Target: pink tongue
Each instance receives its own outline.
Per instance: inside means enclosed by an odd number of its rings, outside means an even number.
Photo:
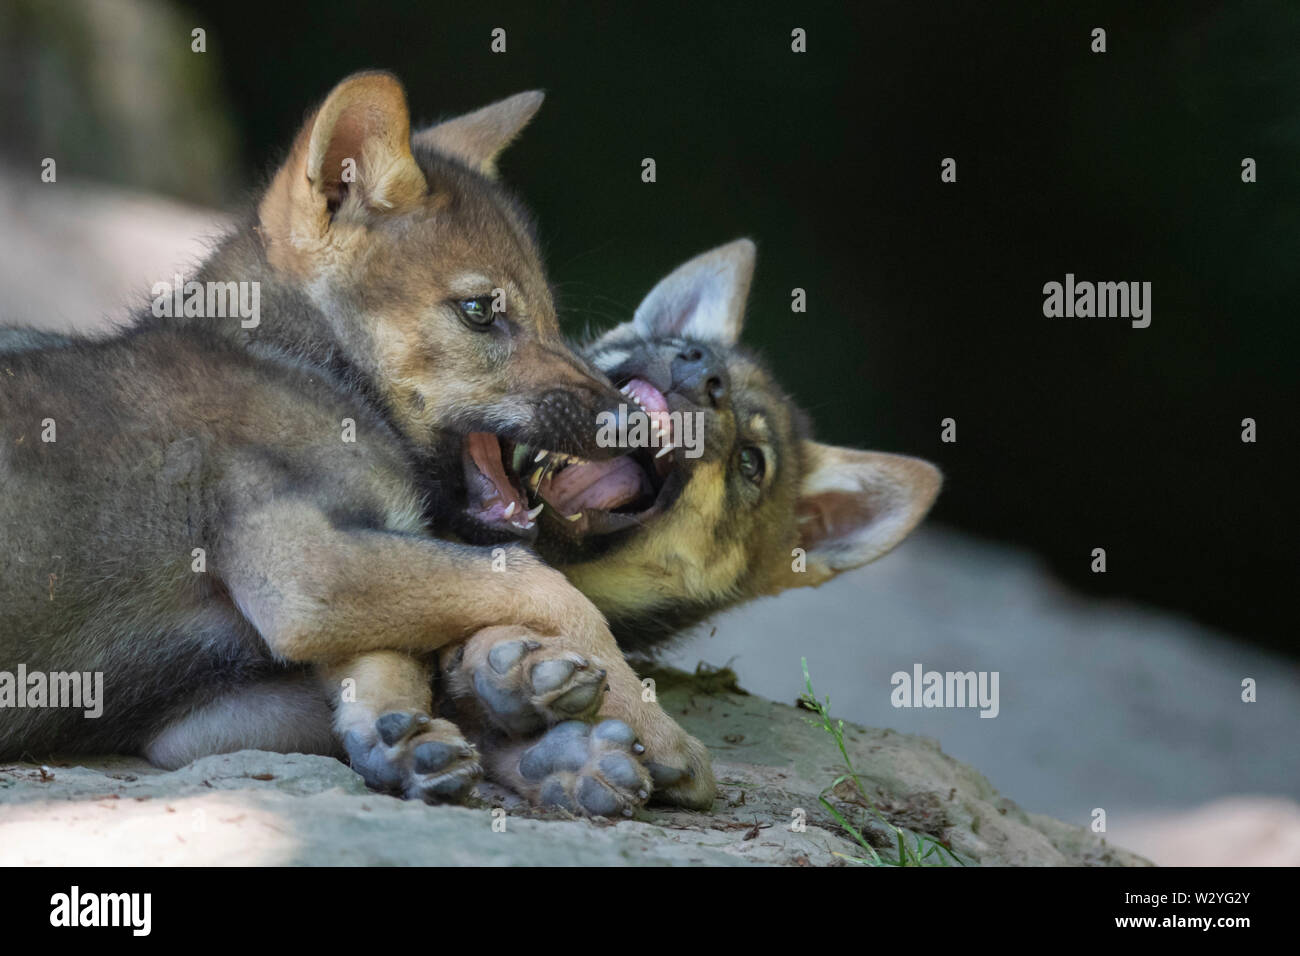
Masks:
[[[655,386],[641,379],[633,378],[627,383],[626,387],[633,395],[644,410],[652,414],[667,412],[668,408],[666,398]]]
[[[660,447],[664,444],[673,442],[672,423],[665,396],[653,385],[639,378],[632,378],[625,387],[632,394],[654,424],[658,426],[662,437],[654,447]]]
[[[641,467],[628,457],[569,466],[539,487],[539,494],[565,517],[589,508],[610,511],[634,501],[652,488]]]

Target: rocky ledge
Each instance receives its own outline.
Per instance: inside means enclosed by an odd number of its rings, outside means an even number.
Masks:
[[[0,865],[762,865],[835,866],[863,860],[898,862],[900,838],[908,857],[932,865],[1150,865],[1085,829],[1026,812],[996,791],[980,773],[944,754],[934,740],[844,723],[842,744],[859,780],[847,779],[844,755],[815,712],[745,694],[729,670],[655,671],[661,703],[713,752],[720,796],[710,814],[649,807],[628,821],[587,821],[531,810],[507,792],[484,784],[468,807],[428,807],[368,792],[354,772],[328,757],[249,751],[210,757],[174,772],[160,771],[139,759],[117,757],[0,765]]]

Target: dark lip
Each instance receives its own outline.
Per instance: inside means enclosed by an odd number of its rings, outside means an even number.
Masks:
[[[671,383],[664,383],[647,370],[642,369],[618,368],[608,376],[617,389],[633,378],[642,379],[651,385],[667,398],[674,396],[680,400],[682,397],[671,391]]]
[[[577,431],[568,435],[548,434],[531,420],[521,425],[504,425],[477,411],[457,420],[445,429],[447,433],[454,435],[462,448],[466,436],[472,432],[482,432],[496,435],[499,440],[571,455],[594,461],[618,456],[616,451],[595,444],[597,414],[613,411],[617,407],[617,403],[608,407],[601,407],[591,413],[591,433],[584,437]],[[616,392],[620,401],[626,401],[625,397]]]
[[[503,524],[485,521],[472,514],[466,509],[461,509],[450,523],[450,530],[468,544],[482,546],[519,542],[534,543],[538,536],[541,525],[540,521],[534,524],[533,528],[524,530],[507,522]]]

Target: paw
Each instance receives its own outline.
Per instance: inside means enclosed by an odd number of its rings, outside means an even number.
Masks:
[[[594,725],[576,721],[566,721],[555,726],[529,747],[515,749],[512,758],[516,760],[510,774],[517,789],[537,806],[561,808],[575,814],[590,816],[631,816],[635,808],[645,803],[651,792],[651,774],[638,758],[643,749],[629,725],[617,720],[606,720]]]
[[[493,725],[513,737],[532,736],[561,721],[592,719],[601,705],[606,685],[606,670],[582,655],[554,644],[525,637],[509,636],[490,644],[486,642],[466,653],[459,678],[462,693],[472,693]]]
[[[601,712],[601,718],[616,718],[630,725],[645,748],[642,760],[653,781],[653,802],[701,810],[710,810],[716,795],[716,785],[709,752],[702,742],[686,733],[657,703],[637,699],[631,700],[610,698]]]
[[[657,748],[647,753],[646,766],[654,785],[653,800],[657,803],[664,803],[699,810],[710,810],[716,796],[716,784],[707,748],[697,739],[679,730],[679,736],[666,748]]]
[[[482,774],[475,748],[464,739],[453,723],[413,711],[393,711],[380,716],[369,733],[350,731],[344,736],[344,745],[353,767],[371,788],[400,795],[407,799],[421,799],[428,803],[461,803]]]

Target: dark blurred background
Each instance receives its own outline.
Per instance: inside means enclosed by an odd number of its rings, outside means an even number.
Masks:
[[[651,4],[368,2],[4,2],[0,26],[6,161],[59,154],[62,171],[160,191],[194,203],[231,204],[256,185],[290,140],[308,107],[350,70],[384,66],[403,78],[415,115],[431,121],[534,86],[548,91],[546,108],[502,163],[502,173],[535,210],[563,313],[573,333],[626,318],[657,279],[687,257],[743,234],[760,244],[747,336],[816,419],[821,439],[914,454],[939,462],[948,479],[933,520],[1034,549],[1081,592],[1152,602],[1295,654],[1296,512],[1297,284],[1300,130],[1300,5],[1282,2],[1089,3]],[[1153,324],[1141,331],[1121,319],[1045,319],[1041,286],[1070,272],[1080,279],[1153,283]],[[157,35],[154,43],[106,47],[102,31]],[[1089,572],[1093,547],[1107,549],[1108,573]],[[193,27],[207,30],[207,53],[188,52]],[[1242,418],[1258,420],[1258,443],[1240,442]],[[808,312],[790,313],[791,288],[807,290]],[[958,182],[940,183],[942,158],[957,159]],[[956,419],[958,443],[940,442],[941,419]],[[807,30],[807,54],[791,53],[792,28]],[[1242,158],[1258,161],[1258,183],[1241,182]],[[1107,30],[1107,53],[1090,52],[1092,28]],[[85,115],[79,125],[48,121],[60,108]],[[489,51],[494,27],[507,30],[507,53]],[[656,159],[658,182],[641,182],[642,158]]]

